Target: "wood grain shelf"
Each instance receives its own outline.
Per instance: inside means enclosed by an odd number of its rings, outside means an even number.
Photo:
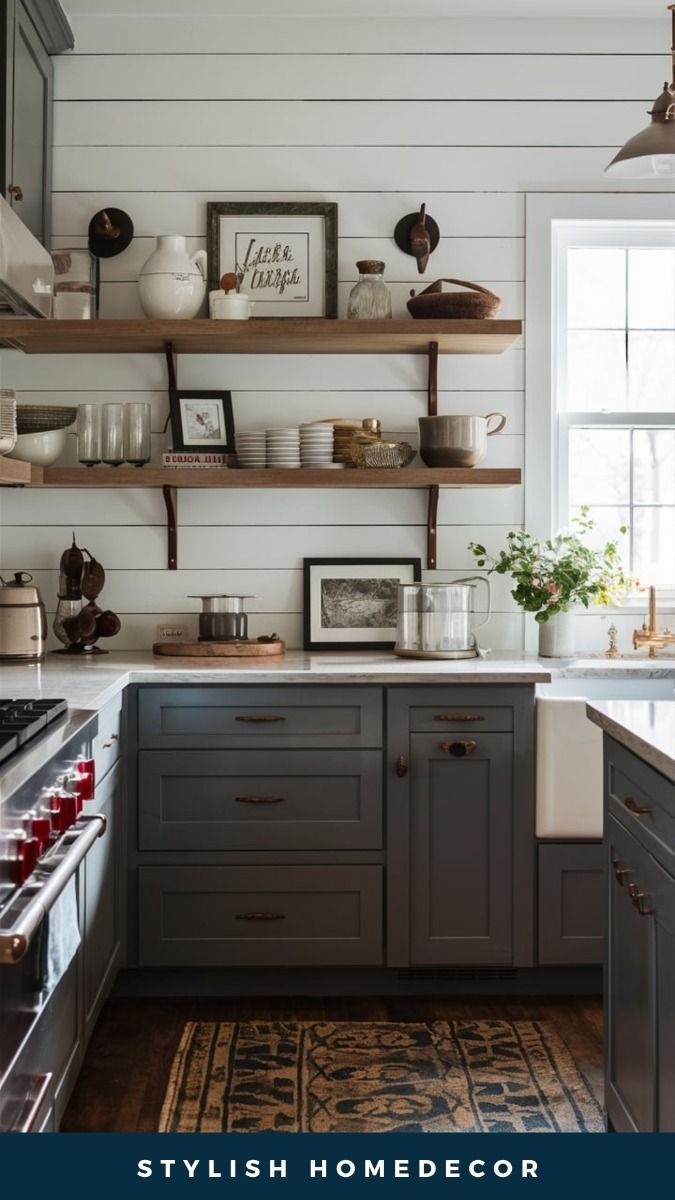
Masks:
[[[0,459],[0,485],[21,486],[38,484],[42,483],[43,468],[21,461],[9,458],[3,455]]]
[[[357,321],[314,319],[262,319],[237,322],[205,320],[99,320],[95,321],[31,320],[17,318],[0,320],[0,348],[15,348],[30,354],[83,354],[164,353],[169,342],[176,354],[428,354],[430,343],[437,342],[439,354],[500,354],[513,344],[522,333],[522,323],[516,320],[449,320],[445,321],[389,320]]]
[[[521,469],[499,468],[457,468],[435,469],[426,468],[378,469],[348,468],[342,471],[311,469],[175,469],[146,467],[140,468],[76,468],[45,468],[34,483],[45,487],[126,488],[270,488],[274,489],[305,488],[360,488],[505,487],[518,485],[521,481]]]

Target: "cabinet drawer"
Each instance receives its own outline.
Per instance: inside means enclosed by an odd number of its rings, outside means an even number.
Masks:
[[[675,872],[675,786],[612,740],[608,739],[607,769],[608,805],[610,813],[619,821],[671,872]]]
[[[98,731],[93,744],[93,753],[96,765],[96,779],[99,784],[108,772],[120,757],[122,699],[121,695],[104,708],[99,715],[98,722]]]
[[[141,688],[139,696],[139,745],[149,748],[185,748],[304,747],[357,748],[382,746],[382,702],[380,689],[363,687],[233,687],[183,688]]]
[[[382,963],[382,868],[375,866],[313,866],[195,867],[141,867],[139,871],[139,965],[156,966],[285,966],[377,965]]]
[[[548,844],[539,846],[539,964],[585,964],[602,962],[605,921],[604,874],[604,853],[602,844]]]
[[[265,750],[259,751],[140,751],[139,756],[139,850],[281,850],[376,849],[382,847],[381,782],[382,764],[381,751],[312,751]]]
[[[459,732],[463,731],[508,732],[513,729],[513,712],[510,706],[496,706],[492,707],[478,706],[465,702],[459,704],[444,702],[432,705],[419,705],[410,708],[410,729],[415,732]]]

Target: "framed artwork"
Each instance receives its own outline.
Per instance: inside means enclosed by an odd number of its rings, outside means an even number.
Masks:
[[[317,558],[304,560],[304,649],[309,650],[361,650],[394,648],[396,633],[398,584],[421,581],[421,560],[417,558],[361,558],[345,559]]]
[[[248,294],[255,305],[253,317],[337,317],[337,205],[333,203],[233,202],[208,202],[207,207],[207,241],[209,290],[217,289],[224,272],[237,272],[240,290]]]
[[[192,391],[172,390],[170,396],[170,416],[174,451],[234,453],[235,445],[233,413],[230,391],[218,391],[198,390]]]

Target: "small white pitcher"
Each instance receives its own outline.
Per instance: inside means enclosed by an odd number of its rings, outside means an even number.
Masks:
[[[198,250],[190,257],[187,251],[186,238],[182,235],[171,234],[158,237],[156,249],[143,266],[138,283],[140,301],[146,316],[152,319],[191,319],[197,315],[206,294],[206,250]]]

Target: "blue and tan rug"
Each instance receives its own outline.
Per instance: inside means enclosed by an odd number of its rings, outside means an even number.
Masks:
[[[549,1024],[529,1021],[468,1020],[430,1023],[272,1022],[187,1024],[173,1063],[160,1121],[160,1132],[375,1132],[603,1132],[602,1113],[564,1044]]]

